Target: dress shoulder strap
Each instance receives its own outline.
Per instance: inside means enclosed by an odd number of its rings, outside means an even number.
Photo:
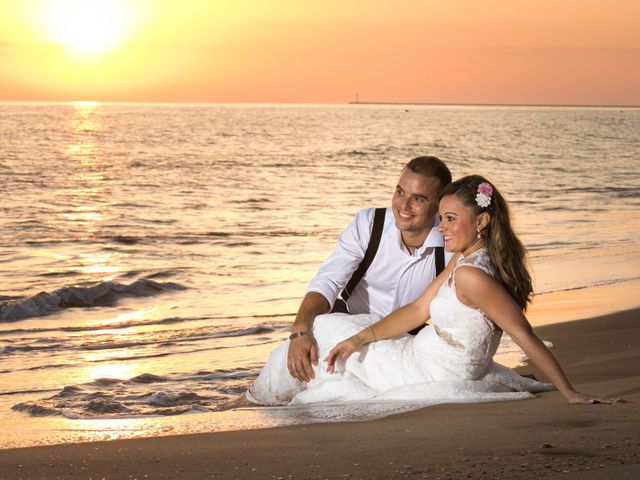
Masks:
[[[464,266],[479,268],[492,277],[495,277],[495,270],[488,254],[484,248],[483,248],[465,257],[459,258],[457,263],[454,268],[449,277],[447,283],[451,288],[455,289],[455,273],[458,268]]]
[[[489,275],[493,277],[495,276],[495,269],[493,265],[486,249],[482,248],[466,257],[460,258],[457,264],[454,268],[454,273],[456,269],[462,266],[469,266],[481,269],[482,270]]]

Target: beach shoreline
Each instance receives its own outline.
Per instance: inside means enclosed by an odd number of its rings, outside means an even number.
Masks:
[[[248,479],[269,478],[510,478],[556,477],[582,479],[609,478],[636,478],[640,473],[640,439],[637,433],[640,417],[637,404],[640,399],[640,377],[637,367],[640,356],[640,307],[611,314],[536,327],[537,334],[554,344],[554,351],[574,384],[587,393],[625,398],[629,403],[587,406],[567,404],[558,392],[542,393],[533,400],[476,404],[445,404],[365,422],[322,423],[260,429],[145,438],[0,450],[0,478],[244,478]],[[542,376],[533,366],[520,368],[521,373]],[[586,293],[578,292],[576,302]]]

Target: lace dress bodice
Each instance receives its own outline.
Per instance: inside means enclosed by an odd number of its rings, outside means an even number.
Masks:
[[[434,332],[451,347],[451,355],[459,360],[459,366],[464,370],[458,373],[465,377],[473,379],[483,374],[486,367],[498,348],[502,332],[481,310],[469,307],[461,302],[456,295],[455,272],[462,267],[472,267],[480,269],[494,278],[495,273],[486,249],[480,249],[469,256],[460,258],[450,277],[441,287],[437,295],[431,303],[430,310]],[[416,339],[416,343],[420,344],[420,339]]]

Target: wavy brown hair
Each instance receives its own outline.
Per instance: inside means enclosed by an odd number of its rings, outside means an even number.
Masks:
[[[477,215],[487,211],[490,219],[488,225],[480,232],[485,241],[485,247],[496,270],[498,279],[503,285],[522,310],[526,310],[527,304],[531,301],[533,290],[531,277],[527,265],[526,250],[512,228],[508,204],[496,187],[484,177],[477,175],[471,175],[459,179],[443,188],[439,195],[439,200],[445,196],[452,195],[457,197]],[[488,183],[492,188],[493,192],[490,205],[485,208],[479,206],[476,200],[479,184]]]

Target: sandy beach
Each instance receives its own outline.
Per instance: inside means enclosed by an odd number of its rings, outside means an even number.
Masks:
[[[442,405],[368,422],[320,424],[253,430],[18,449],[0,451],[0,479],[71,478],[101,479],[138,478],[304,479],[339,478],[365,479],[400,478],[458,479],[463,478],[529,478],[612,479],[637,478],[640,474],[640,412],[637,407],[640,396],[640,330],[638,326],[639,308],[608,315],[539,327],[537,333],[555,344],[554,351],[574,383],[586,392],[624,398],[627,402],[614,405],[571,406],[556,392],[542,394],[533,400],[480,404]],[[533,367],[523,367],[521,372],[539,375]]]

